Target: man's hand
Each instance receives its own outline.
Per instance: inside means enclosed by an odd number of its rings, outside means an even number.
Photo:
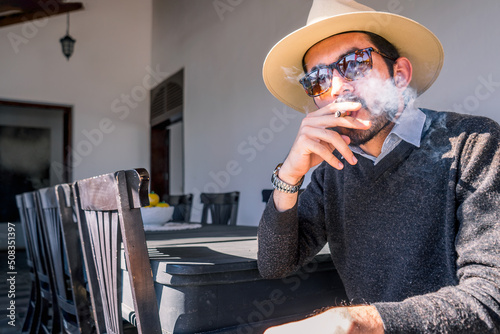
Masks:
[[[303,120],[299,129],[298,134],[290,151],[279,172],[279,178],[285,182],[292,184],[297,184],[302,177],[313,167],[319,164],[324,160],[336,169],[342,169],[343,165],[332,153],[335,149],[344,157],[347,162],[353,165],[357,163],[353,153],[348,146],[350,142],[349,137],[341,135],[329,128],[341,127],[364,130],[370,129],[371,122],[362,120],[350,116],[342,117],[335,117],[336,111],[346,111],[355,112],[361,108],[361,104],[356,102],[343,102],[339,103],[332,103],[308,114]],[[284,211],[290,208],[295,204],[296,198],[296,194],[290,194],[275,192],[274,200],[277,210]]]
[[[369,128],[371,124],[367,121],[362,121],[353,117],[348,116],[344,117],[335,117],[336,111],[346,111],[355,112],[361,108],[361,104],[356,102],[343,102],[341,103],[332,103],[322,108],[308,114],[303,120],[299,129],[298,134],[288,156],[283,165],[282,169],[286,168],[289,177],[295,177],[298,181],[311,168],[319,164],[324,160],[329,163],[332,167],[339,169],[343,167],[340,161],[332,155],[333,150],[338,150],[350,164],[356,164],[353,153],[348,146],[350,139],[330,129],[336,127],[341,127],[365,130]]]
[[[340,307],[332,308],[319,314],[300,321],[290,323],[270,328],[265,331],[265,334],[301,334],[305,333],[324,334],[383,334],[384,332],[382,319],[374,306],[356,306],[352,307]]]

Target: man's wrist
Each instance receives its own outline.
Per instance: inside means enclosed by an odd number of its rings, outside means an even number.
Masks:
[[[303,182],[303,177],[296,183],[295,184],[291,184],[284,181],[278,176],[278,174],[281,168],[282,164],[278,164],[273,172],[271,180],[272,183],[274,188],[279,191],[284,193],[293,194],[298,192]]]
[[[285,182],[289,184],[293,184],[294,185],[299,183],[304,177],[303,175],[294,175],[289,172],[286,163],[283,163],[280,168],[278,173],[278,177]]]

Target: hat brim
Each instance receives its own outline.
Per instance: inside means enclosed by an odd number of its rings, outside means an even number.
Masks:
[[[278,99],[292,108],[305,113],[316,109],[312,98],[306,95],[298,80],[303,73],[302,66],[302,59],[307,50],[316,43],[330,36],[350,31],[368,31],[382,36],[396,47],[401,56],[408,58],[412,64],[413,70],[413,76],[410,85],[416,90],[418,95],[426,91],[436,80],[443,65],[444,53],[441,43],[433,33],[422,25],[410,19],[396,14],[382,12],[368,11],[343,14],[327,18],[308,25],[293,32],[282,39],[270,50],[264,62],[263,69],[263,78],[267,88]]]

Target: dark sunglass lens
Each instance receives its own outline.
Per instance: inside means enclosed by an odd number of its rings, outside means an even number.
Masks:
[[[299,80],[299,82],[302,84],[303,88],[307,91],[305,92],[309,92],[311,85],[310,79],[306,76]]]
[[[314,84],[314,89],[313,94],[315,95],[319,95],[325,92],[330,88],[331,84],[331,70],[328,68],[322,68],[318,70],[317,80],[315,86]]]
[[[372,67],[372,63],[370,54],[368,50],[361,50],[345,56],[338,64],[339,70],[344,77],[349,80],[355,80],[364,76],[370,71]]]
[[[307,78],[304,78],[302,83],[305,90],[308,95],[311,96],[314,94],[314,88],[315,84],[313,80],[312,82],[310,77],[305,77]]]
[[[320,68],[313,71],[308,74],[300,81],[305,89],[307,94],[312,97],[320,95],[326,91],[330,88],[331,80],[331,70],[328,68]]]

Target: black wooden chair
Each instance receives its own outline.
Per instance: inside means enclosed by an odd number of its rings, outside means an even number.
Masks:
[[[37,283],[39,296],[34,300],[34,317],[31,321],[30,329],[26,328],[26,332],[35,333],[61,333],[60,323],[61,325],[57,303],[57,299],[54,292],[55,288],[50,269],[51,264],[47,250],[46,245],[45,235],[42,228],[42,224],[37,196],[35,192],[28,192],[22,194],[19,200],[22,204],[20,206],[22,211],[21,216],[25,223],[25,230],[27,242],[29,248]]]
[[[20,220],[24,233],[23,232],[25,243],[28,267],[30,271],[31,285],[30,297],[25,316],[21,330],[21,333],[26,333],[35,334],[39,332],[40,311],[41,299],[39,284],[35,266],[34,253],[34,248],[31,236],[30,237],[29,227],[26,216],[27,212],[22,193],[16,196],[16,202],[20,216]]]
[[[208,216],[208,212],[210,211],[212,220],[212,224],[225,225],[236,225],[237,219],[240,192],[236,191],[235,192],[221,193],[201,193],[200,197],[203,204],[201,224],[203,225],[207,224]]]
[[[262,197],[262,202],[266,203],[268,202],[271,195],[274,189],[263,189],[261,193]],[[300,189],[298,193],[299,196],[305,189]]]
[[[271,195],[273,191],[273,189],[263,189],[261,193],[262,197],[262,202],[266,203],[268,202]]]
[[[74,214],[70,185],[65,183],[57,186],[38,190],[39,201],[43,228],[45,233],[46,246],[47,252],[50,257],[51,269],[60,316],[61,322],[62,333],[95,333],[95,323],[91,315],[85,282],[83,268],[81,247],[79,239],[78,228]]]
[[[136,169],[107,174],[75,182],[73,189],[78,216],[78,221],[91,298],[99,333],[123,333],[123,323],[121,305],[121,242],[123,241],[125,260],[129,274],[135,313],[135,322],[138,333],[151,334],[160,334],[161,330],[157,303],[140,208],[149,204],[148,193],[149,175],[145,169]]]
[[[184,195],[168,195],[164,197],[165,202],[174,207],[173,215],[171,220],[176,222],[180,222],[182,221],[188,223],[190,222],[191,213],[193,200],[193,194],[186,194]]]

